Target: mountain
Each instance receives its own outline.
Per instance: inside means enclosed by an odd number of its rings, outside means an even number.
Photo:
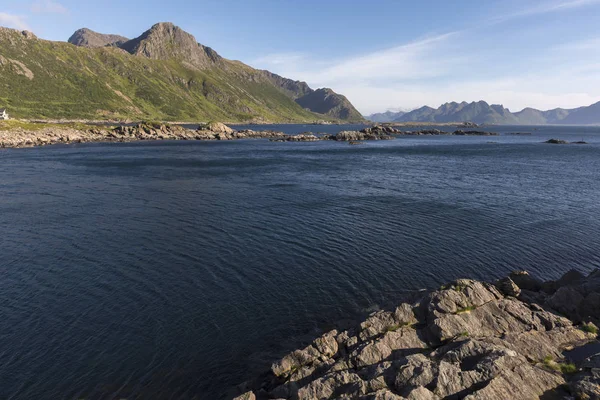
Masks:
[[[446,103],[435,109],[431,107],[425,106],[397,117],[391,122],[421,122],[428,123],[474,122],[479,124],[522,125],[561,124],[583,125],[600,124],[600,102],[587,107],[582,107],[574,109],[564,109],[560,108],[544,111],[531,108],[526,108],[521,111],[514,113],[501,105],[490,105],[484,101],[467,103],[463,102],[459,103],[455,102]],[[375,116],[388,114],[374,114]]]
[[[291,80],[272,73],[268,71],[262,71],[271,82],[282,90],[298,104],[302,107],[313,112],[318,113],[337,119],[344,120],[350,122],[364,122],[364,118],[345,96],[336,93],[331,89],[325,88],[314,90],[309,87],[305,82]]]
[[[581,107],[570,111],[568,115],[560,123],[567,124],[581,124],[588,125],[595,124],[600,124],[600,101],[587,107]]]
[[[366,117],[368,120],[377,123],[384,123],[391,122],[403,116],[407,112],[403,111],[396,112],[392,111],[387,111],[383,113],[378,113],[372,114]]]
[[[454,102],[444,104],[437,109],[426,106],[403,115],[395,120],[395,122],[406,122],[411,121],[441,123],[471,121],[469,122],[494,124],[505,123],[517,123],[516,119],[507,109],[500,105],[490,105],[483,101],[469,103],[465,102],[458,103]]]
[[[119,47],[125,50],[135,56],[140,56],[158,60],[178,60],[182,62],[201,69],[209,68],[216,65],[223,66],[225,62],[213,49],[199,44],[193,36],[171,23],[160,23],[153,26],[139,37],[122,43]]]
[[[308,110],[340,119],[350,121],[362,121],[363,119],[362,115],[355,109],[347,98],[334,92],[332,89],[327,88],[323,88],[311,92],[295,100],[297,104]]]
[[[212,49],[198,43],[194,37],[171,23],[158,23],[137,38],[129,40],[117,35],[104,35],[85,29],[79,30],[69,39],[70,43],[41,40],[29,33],[0,27],[0,106],[9,108],[13,116],[24,118],[106,119],[140,119],[180,121],[206,121],[215,119],[230,122],[254,121],[285,122],[305,122],[345,120],[350,121],[363,121],[362,117],[345,97],[328,89],[313,90],[306,83],[290,80],[268,72],[255,69],[238,61],[225,59]]]
[[[521,111],[514,114],[520,124],[527,125],[554,124],[558,124],[563,123],[564,119],[570,114],[572,110],[563,109],[559,108],[547,111],[541,111],[536,109],[530,108],[526,108]]]
[[[78,29],[68,40],[68,43],[83,47],[87,47],[92,48],[108,46],[118,46],[129,40],[123,36],[98,33],[86,28]]]

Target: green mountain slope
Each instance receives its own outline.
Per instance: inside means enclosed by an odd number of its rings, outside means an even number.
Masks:
[[[198,44],[193,37],[171,24],[158,24],[138,38],[124,43],[122,48],[112,46],[95,48],[79,47],[69,43],[40,40],[30,33],[0,27],[0,107],[7,107],[12,116],[19,118],[116,119],[148,119],[178,121],[204,121],[216,119],[228,122],[255,121],[286,122],[307,122],[338,119],[334,116],[311,112],[298,105],[286,90],[275,84],[265,72],[254,69],[240,62],[223,59],[212,49]]]

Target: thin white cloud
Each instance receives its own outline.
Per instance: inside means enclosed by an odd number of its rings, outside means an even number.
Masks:
[[[275,53],[266,55],[254,60],[255,64],[280,65],[288,65],[290,64],[304,61],[307,57],[306,53],[292,52],[288,52],[284,53]]]
[[[489,21],[491,23],[500,23],[519,18],[531,16],[551,13],[569,10],[592,5],[600,4],[600,0],[570,0],[566,1],[555,1],[546,3],[519,11],[494,18]]]
[[[521,15],[530,15],[541,14],[560,11],[572,9],[591,5],[600,3],[600,0],[571,0],[567,1],[561,1],[544,4],[540,6],[529,9],[524,11]]]
[[[17,15],[0,12],[0,26],[16,29],[23,30],[28,30],[30,29],[28,25],[25,20],[25,17]]]
[[[30,8],[31,12],[35,13],[44,14],[68,14],[68,9],[60,3],[50,0],[38,0],[31,4]]]
[[[348,79],[360,80],[401,79],[417,79],[437,77],[445,74],[454,60],[453,58],[440,59],[432,56],[440,46],[447,43],[448,39],[459,34],[454,32],[444,34],[423,39],[385,50],[350,58],[335,64],[315,74],[311,74],[307,79],[320,84]]]
[[[316,86],[331,85],[348,80],[360,81],[365,80],[384,80],[397,79],[410,80],[435,77],[443,75],[459,57],[447,57],[442,60],[435,55],[450,38],[456,36],[459,32],[452,32],[429,37],[391,48],[370,53],[338,60],[331,60],[327,62],[303,53],[283,53],[267,55],[254,60],[251,64],[261,68],[272,69],[277,73],[296,79],[304,80]]]

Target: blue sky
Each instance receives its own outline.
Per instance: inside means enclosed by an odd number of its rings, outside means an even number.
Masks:
[[[306,80],[312,87],[330,87],[347,96],[364,114],[391,109],[409,109],[425,105],[436,107],[447,101],[485,101],[503,104],[514,111],[530,106],[542,109],[588,105],[600,100],[600,0],[438,0],[422,1],[378,0],[363,1],[353,0],[279,0],[203,0],[137,1],[111,0],[90,2],[78,0],[0,0],[0,26],[31,30],[43,39],[66,40],[77,28],[86,27],[101,32],[136,37],[156,22],[167,21],[173,22],[193,34],[199,42],[212,47],[225,57],[240,60],[255,67],[267,69],[293,79]]]

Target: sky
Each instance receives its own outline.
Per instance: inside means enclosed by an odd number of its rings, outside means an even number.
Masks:
[[[103,33],[119,34],[130,38],[137,37],[156,22],[172,22],[193,34],[200,43],[211,47],[226,58],[240,60],[256,68],[266,69],[292,79],[306,81],[312,88],[329,87],[346,96],[364,115],[389,110],[409,110],[425,105],[436,107],[448,101],[486,101],[491,104],[502,104],[515,112],[529,106],[540,109],[571,108],[600,102],[600,0],[430,0],[414,1],[392,0],[197,0],[193,1],[123,0],[0,0],[0,26],[32,31],[42,39],[66,41],[75,30],[84,27]]]

